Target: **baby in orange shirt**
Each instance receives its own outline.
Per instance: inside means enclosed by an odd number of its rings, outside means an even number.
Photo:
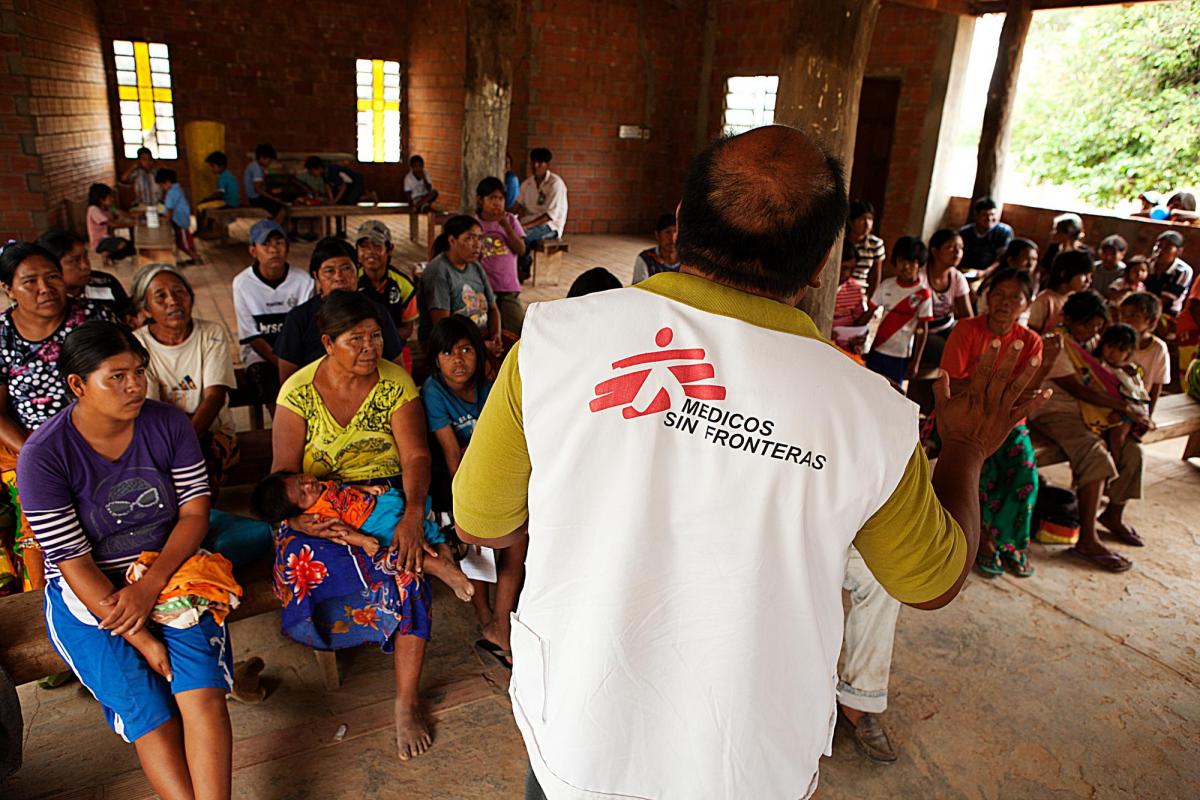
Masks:
[[[396,489],[381,485],[371,486],[353,486],[332,481],[321,481],[311,475],[281,471],[269,475],[256,486],[251,498],[251,508],[257,516],[273,524],[302,515],[313,515],[341,521],[357,532],[341,535],[337,540],[344,544],[363,548],[370,557],[379,559],[381,549],[390,546],[405,509],[405,498]],[[436,554],[437,558],[425,558],[424,570],[447,584],[462,601],[470,601],[475,589],[456,563],[453,552],[439,527],[427,518],[423,525],[424,539]]]

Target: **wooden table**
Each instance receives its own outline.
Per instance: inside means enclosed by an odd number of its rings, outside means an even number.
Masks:
[[[169,221],[160,217],[160,225],[156,228],[150,228],[144,222],[137,225],[133,230],[133,240],[139,261],[144,258],[147,263],[163,261],[174,265],[177,260],[177,251],[174,230]]]
[[[377,203],[363,203],[351,205],[308,205],[294,204],[289,207],[289,217],[295,219],[320,219],[322,223],[322,236],[331,236],[339,219],[344,227],[346,217],[350,215],[365,215],[376,212],[380,215],[409,213],[409,204],[401,202],[379,202]]]

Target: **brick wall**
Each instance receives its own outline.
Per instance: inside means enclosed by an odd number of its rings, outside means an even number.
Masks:
[[[510,137],[519,175],[528,173],[527,150],[542,145],[555,153],[552,167],[567,183],[570,201],[569,233],[649,232],[658,214],[675,209],[690,148],[697,90],[695,77],[699,62],[700,4],[676,4],[663,0],[622,0],[600,4],[579,0],[532,0],[527,10],[529,25],[519,38],[528,37],[528,56],[518,55],[517,83]],[[621,124],[645,126],[651,131],[649,140],[618,139]],[[527,104],[521,84],[528,80]]]
[[[886,3],[881,7],[874,33],[866,73],[869,77],[897,77],[901,82],[896,132],[889,161],[886,201],[886,216],[880,227],[886,241],[908,232],[898,229],[908,218],[912,205],[924,114],[930,98],[931,66],[937,47],[936,32],[940,16],[937,12]],[[720,132],[726,79],[738,75],[778,74],[787,3],[780,0],[721,0],[718,4],[718,35],[714,60],[712,84],[709,89],[709,123],[713,136]]]
[[[383,15],[378,4],[363,0],[306,0],[302,4],[285,0],[256,0],[252,2],[152,3],[147,0],[105,0],[99,9],[105,61],[112,85],[111,40],[126,39],[165,42],[170,48],[177,124],[181,145],[180,159],[172,164],[187,185],[186,143],[182,138],[183,123],[194,120],[214,120],[226,124],[226,147],[231,169],[239,178],[256,143],[269,142],[282,152],[356,152],[355,59],[380,58],[406,63],[408,56],[408,3],[390,3]],[[406,168],[398,164],[351,164],[365,175],[367,185],[385,198],[398,196]],[[111,140],[120,141],[119,122],[114,114],[109,127]],[[117,168],[123,170],[131,163],[117,152]],[[115,89],[109,92],[115,108]]]
[[[460,203],[462,162],[462,136],[465,95],[466,10],[464,0],[415,0],[412,10],[413,24],[409,32],[409,63],[407,89],[409,108],[408,153],[423,155],[431,181],[441,194],[437,203],[440,208],[457,211]]]
[[[0,5],[0,40],[8,57],[8,77],[4,79],[0,102],[0,222],[5,237],[30,238],[49,226],[66,224],[63,199],[81,199],[92,182],[113,182],[113,147],[109,127],[108,104],[94,0],[18,0]]]

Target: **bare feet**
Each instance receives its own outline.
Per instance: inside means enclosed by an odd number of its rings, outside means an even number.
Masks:
[[[435,558],[427,558],[424,563],[424,572],[439,579],[451,588],[459,599],[465,602],[470,602],[475,594],[475,588],[472,583],[452,559],[447,557],[443,557],[439,551],[439,556]]]
[[[395,720],[398,752],[398,756],[401,761],[405,761],[423,754],[432,746],[432,738],[418,707],[410,705],[397,701],[395,708]]]

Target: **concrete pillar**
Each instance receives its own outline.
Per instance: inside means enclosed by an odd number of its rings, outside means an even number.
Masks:
[[[975,17],[947,15],[938,33],[939,45],[933,68],[933,80],[923,133],[920,163],[922,168],[917,184],[924,187],[914,198],[908,230],[920,231],[925,241],[941,225],[951,196],[950,186],[955,144],[958,133],[958,114],[966,89],[966,76],[976,24]]]

